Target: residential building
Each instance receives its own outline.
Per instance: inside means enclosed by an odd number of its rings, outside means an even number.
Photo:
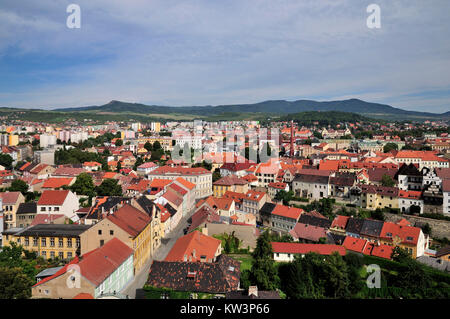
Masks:
[[[18,229],[14,232],[4,232],[3,241],[3,245],[7,246],[14,242],[21,245],[27,250],[36,252],[38,256],[40,256],[46,259],[58,257],[60,259],[70,259],[80,254],[82,250],[82,244],[79,237],[91,227],[88,225],[64,224],[38,224],[33,226],[22,229]]]
[[[118,294],[130,283],[134,276],[133,271],[133,250],[117,238],[113,238],[104,245],[92,251],[86,253],[81,257],[77,257],[59,270],[53,275],[41,280],[32,287],[32,298],[72,299],[81,294],[86,294],[96,299],[101,297],[106,294]]]

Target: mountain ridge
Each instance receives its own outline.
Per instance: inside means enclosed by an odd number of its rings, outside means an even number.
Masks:
[[[90,111],[123,113],[127,112],[136,113],[174,113],[200,115],[215,115],[223,113],[235,112],[244,113],[267,113],[288,114],[309,111],[332,111],[351,112],[360,114],[385,115],[391,114],[398,116],[405,115],[405,116],[434,118],[443,117],[450,117],[450,111],[443,113],[438,113],[411,111],[393,107],[389,105],[364,101],[359,99],[354,98],[345,100],[329,101],[299,100],[294,101],[278,100],[270,100],[254,103],[241,104],[193,106],[170,106],[150,105],[139,103],[132,103],[114,100],[102,105],[68,108],[60,108],[52,111],[65,112],[86,112]]]

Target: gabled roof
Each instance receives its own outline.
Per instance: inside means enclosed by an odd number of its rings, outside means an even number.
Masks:
[[[406,244],[417,245],[421,231],[421,229],[417,227],[405,226],[400,225],[390,222],[385,222],[380,234],[380,237],[384,239],[392,240],[396,237],[400,238],[401,242]]]
[[[196,186],[195,184],[188,181],[181,177],[179,177],[175,179],[175,181],[181,184],[181,185],[189,190],[191,190],[195,188]]]
[[[3,205],[12,205],[16,204],[21,194],[20,192],[16,191],[12,192],[8,192],[0,193],[0,197],[2,200]]]
[[[323,218],[315,216],[305,213],[300,216],[299,221],[301,223],[313,226],[318,226],[326,229],[330,228],[332,222],[327,218]]]
[[[297,220],[299,219],[304,210],[299,208],[291,207],[279,204],[277,204],[271,213],[274,215],[280,216],[292,219]]]
[[[48,205],[59,206],[63,205],[70,191],[68,190],[44,190],[42,194],[37,203],[37,205]]]
[[[370,236],[375,237],[379,237],[380,234],[384,224],[384,222],[382,221],[375,220],[365,219],[361,228],[360,233],[362,235]]]
[[[70,185],[74,179],[73,177],[65,178],[56,178],[52,177],[48,179],[47,179],[42,186],[42,188],[54,188],[52,189],[60,188],[63,186]]]
[[[67,264],[53,275],[42,280],[33,286],[34,287],[41,285],[66,273],[69,265],[78,265],[81,276],[85,278],[95,286],[93,287],[98,287],[103,282],[121,265],[133,254],[133,250],[117,238],[113,238],[101,247],[87,253],[80,258],[77,256],[68,264]]]
[[[304,254],[311,253],[317,253],[321,255],[330,255],[335,252],[338,252],[343,257],[346,253],[345,248],[339,245],[321,244],[315,244],[293,243],[275,242],[271,242],[273,252],[276,253]]]
[[[179,238],[178,239],[166,257],[165,261],[185,261],[194,262],[201,261],[203,255],[205,261],[211,262],[215,257],[217,251],[221,244],[221,240],[217,239],[213,237],[207,236],[198,231],[193,232]]]
[[[133,237],[135,237],[142,232],[152,219],[148,215],[142,212],[128,204],[126,204],[112,214],[109,214],[106,218],[115,224]]]
[[[103,282],[121,265],[134,253],[132,249],[117,238],[114,237],[102,246],[88,253],[86,257],[82,258],[78,265],[80,268],[81,275],[87,279],[97,287]]]
[[[333,221],[331,227],[334,228],[336,227],[339,228],[345,229],[348,221],[350,217],[349,216],[337,215]]]
[[[322,238],[327,238],[327,230],[324,228],[316,226],[309,225],[301,223],[296,223],[295,227],[289,232],[291,236],[297,239],[304,239],[317,242]]]

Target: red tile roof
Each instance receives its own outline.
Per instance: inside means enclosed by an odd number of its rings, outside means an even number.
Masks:
[[[298,220],[300,216],[304,210],[300,208],[290,207],[278,204],[277,204],[272,213],[274,215],[285,217],[293,219]]]
[[[366,244],[367,240],[348,236],[344,239],[343,246],[348,250],[350,250],[356,252],[362,253]]]
[[[7,204],[8,205],[15,205],[21,193],[17,191],[14,192],[8,192],[0,193],[0,197],[2,200],[3,205]]]
[[[44,190],[42,194],[37,203],[37,205],[47,205],[62,206],[65,201],[70,191],[68,190]]]
[[[151,219],[148,215],[135,208],[128,204],[126,204],[114,213],[107,216],[107,220],[108,219],[122,229],[132,236],[135,237],[142,232],[149,223],[150,223]]]
[[[335,219],[333,221],[331,226],[332,228],[336,227],[340,228],[345,229],[348,221],[350,217],[348,216],[337,215]]]
[[[181,184],[186,188],[190,190],[194,189],[196,185],[195,184],[188,181],[183,178],[179,177],[175,179],[175,181]]]
[[[394,237],[399,237],[402,243],[414,245],[417,245],[420,233],[421,233],[421,229],[417,227],[404,226],[400,225],[390,222],[385,222],[382,229],[380,234],[380,238],[392,241]]]
[[[113,238],[102,246],[88,253],[78,264],[80,268],[81,275],[87,279],[97,287],[105,280],[124,262],[133,254],[133,250],[117,238]]]
[[[327,236],[327,231],[325,228],[301,223],[297,223],[293,229],[289,232],[293,238],[299,238],[317,242],[322,238],[326,238]]]
[[[178,239],[164,261],[185,261],[183,256],[186,256],[188,261],[196,262],[201,260],[201,256],[206,256],[206,261],[210,262],[214,258],[217,251],[221,244],[221,240],[205,235],[198,231],[195,231]]]
[[[70,185],[71,183],[74,179],[73,177],[68,177],[70,178],[50,178],[46,180],[42,186],[42,188],[55,188],[53,189],[59,188],[66,185]]]
[[[274,253],[285,253],[298,254],[317,253],[321,255],[330,255],[335,252],[338,252],[343,257],[346,253],[345,248],[339,245],[321,244],[313,244],[293,243],[275,242],[271,242],[272,248]]]

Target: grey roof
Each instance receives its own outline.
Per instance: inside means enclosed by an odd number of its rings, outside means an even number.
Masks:
[[[350,233],[359,234],[363,225],[364,221],[364,219],[354,218],[349,218],[347,223],[346,230],[346,231]]]
[[[78,236],[92,226],[89,225],[65,224],[37,224],[37,225],[26,228],[22,231],[15,234],[17,235],[24,236],[42,236],[55,237],[74,236]]]
[[[293,181],[298,182],[308,183],[321,184],[328,184],[329,178],[329,176],[316,175],[304,174],[297,174]]]
[[[16,213],[17,214],[36,214],[37,212],[37,203],[35,202],[29,202],[27,203],[22,203],[20,204]]]
[[[35,277],[38,278],[48,277],[53,275],[61,269],[64,267],[62,266],[58,266],[60,267],[54,267],[45,269],[37,274]]]
[[[365,219],[360,230],[360,234],[375,237],[379,237],[380,234],[383,227],[384,223],[383,221]]]

